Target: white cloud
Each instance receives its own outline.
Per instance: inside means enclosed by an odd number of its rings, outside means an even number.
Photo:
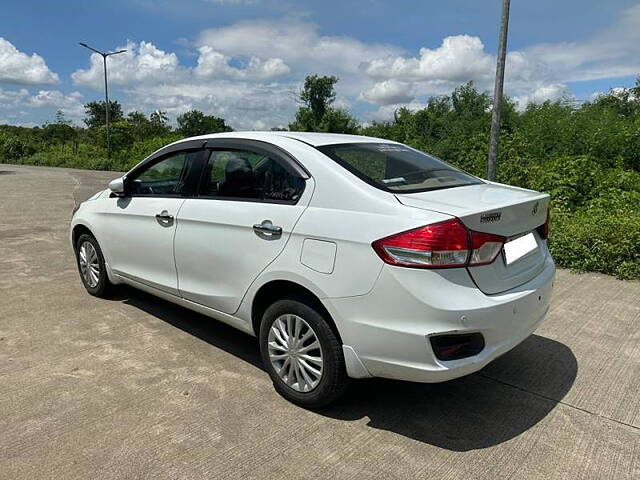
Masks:
[[[560,84],[553,84],[541,86],[532,92],[524,95],[513,97],[519,109],[524,109],[530,103],[534,103],[538,104],[543,103],[546,101],[556,101],[565,98],[573,98],[567,86],[559,83]]]
[[[397,111],[401,108],[405,108],[409,110],[414,111],[424,108],[426,104],[414,100],[414,101],[403,103],[389,104],[380,106],[377,110],[368,114],[367,119],[374,121],[383,122],[392,120],[396,111]]]
[[[107,58],[109,83],[114,85],[129,86],[137,84],[177,84],[216,78],[226,78],[257,81],[268,80],[285,75],[289,72],[289,67],[279,58],[260,58],[252,55],[242,68],[231,66],[232,58],[217,51],[206,45],[200,47],[196,67],[191,69],[181,65],[176,54],[163,51],[150,42],[143,41],[139,43],[128,42],[126,46],[117,48],[128,50],[124,53]],[[101,89],[103,85],[103,58],[97,54],[91,54],[89,69],[79,69],[71,75],[75,84]]]
[[[296,108],[295,95],[305,75],[312,73],[339,75],[338,93],[345,106],[349,104],[346,98],[355,96],[369,82],[358,70],[361,61],[391,54],[400,54],[402,49],[375,44],[370,45],[348,37],[332,37],[319,35],[315,26],[309,23],[289,20],[242,22],[223,28],[206,30],[198,38],[196,45],[198,53],[197,65],[192,68],[181,65],[174,53],[164,52],[150,42],[128,43],[125,47],[129,52],[109,58],[109,85],[119,85],[127,95],[127,106],[144,110],[159,108],[166,110],[173,116],[193,108],[224,117],[236,128],[263,128],[275,125],[286,125],[292,120]],[[103,80],[102,58],[96,54],[91,56],[89,68],[76,71],[72,76],[75,84],[101,89]]]
[[[244,68],[237,68],[230,65],[231,57],[225,55],[216,51],[211,47],[206,45],[199,48],[200,54],[198,58],[198,63],[193,72],[197,76],[203,78],[210,78],[223,77],[239,79],[262,80],[268,80],[288,74],[290,69],[281,58],[270,58],[263,60],[254,56],[250,58],[247,64]]]
[[[377,80],[384,79],[399,79],[411,81],[436,81],[465,82],[471,79],[478,79],[489,78],[494,62],[493,57],[484,51],[484,46],[479,38],[466,35],[445,37],[440,47],[435,49],[421,48],[419,57],[387,57],[364,63],[361,68],[370,77]]]
[[[246,60],[224,54],[207,45],[203,45],[198,48],[197,66],[191,68],[181,65],[176,54],[160,50],[150,42],[143,41],[139,43],[129,42],[125,47],[128,52],[108,58],[109,85],[118,85],[127,96],[126,107],[146,111],[162,108],[174,117],[190,109],[199,109],[207,113],[223,117],[236,128],[256,129],[269,127],[268,122],[286,123],[292,116],[295,105],[290,94],[294,87],[292,82],[283,84],[271,83],[276,79],[287,75],[291,71],[281,58],[249,56]],[[103,65],[101,56],[94,54],[90,56],[90,68],[73,72],[72,77],[76,85],[89,86],[99,90],[103,87]]]
[[[360,94],[359,99],[368,102],[380,105],[385,105],[407,103],[411,101],[415,98],[414,88],[413,84],[408,82],[390,79],[375,84],[369,89]]]
[[[38,93],[28,98],[26,102],[27,106],[38,108],[47,107],[53,108],[61,110],[67,115],[73,119],[78,119],[84,115],[84,108],[82,100],[82,94],[78,92],[73,92],[69,94],[65,94],[58,90],[40,90]]]
[[[29,93],[27,89],[13,90],[5,90],[0,87],[0,107],[7,108],[14,107],[20,105],[25,98],[28,97]]]
[[[209,46],[214,50],[230,57],[242,57],[275,58],[282,59],[290,68],[291,72],[299,77],[313,73],[339,76],[341,80],[337,87],[339,92],[352,95],[358,94],[366,81],[359,71],[360,63],[392,55],[399,55],[404,51],[399,47],[375,43],[369,44],[347,36],[324,36],[319,34],[315,25],[307,22],[286,19],[281,21],[258,20],[254,21],[244,21],[225,27],[206,30],[199,35],[196,43],[200,46]]]
[[[522,109],[529,102],[541,102],[547,100],[556,100],[568,95],[567,82],[584,81],[635,75],[640,72],[640,52],[636,47],[640,42],[640,5],[625,10],[615,24],[582,41],[535,45],[520,51],[512,51],[507,54],[505,86],[506,93],[514,97]],[[484,46],[479,38],[466,35],[460,35],[445,38],[440,46],[434,49],[421,48],[418,56],[385,56],[362,64],[362,72],[377,83],[361,93],[360,99],[379,105],[393,104],[392,97],[388,98],[383,94],[390,89],[380,81],[410,82],[416,95],[429,95],[447,93],[463,82],[472,81],[482,90],[492,90],[495,71],[495,56],[485,51]]]
[[[32,94],[25,88],[17,90],[7,90],[0,88],[0,107],[2,107],[4,116],[0,123],[9,123],[15,125],[32,126],[42,121],[32,122],[36,111],[36,119],[45,116],[52,117],[52,113],[42,109],[62,110],[68,119],[79,123],[84,115],[84,108],[82,98],[82,94],[77,91],[65,94],[58,90],[40,90],[36,93]]]
[[[55,84],[59,82],[59,78],[57,74],[49,69],[42,57],[34,53],[30,56],[18,50],[14,45],[4,38],[0,37],[0,82],[4,82],[24,85]]]
[[[0,125],[5,125],[5,124],[22,127],[31,128],[38,126],[37,122],[29,121],[22,121],[21,118],[24,115],[11,115],[6,117],[0,117]],[[25,113],[24,111],[20,113]]]
[[[159,49],[151,43],[143,41],[139,43],[129,41],[126,45],[117,49],[126,49],[126,53],[110,56],[107,60],[108,78],[111,85],[128,85],[139,82],[158,83],[176,81],[182,72],[177,55],[173,53],[168,53]],[[89,86],[95,88],[102,88],[104,79],[103,57],[93,52],[90,57],[90,65],[88,69],[81,69],[74,72],[71,76],[75,85]]]
[[[265,20],[243,21],[226,27],[209,29],[202,32],[198,38],[198,45],[208,45],[227,55],[257,56],[262,58],[275,57],[304,64],[318,62],[323,65],[333,65],[343,70],[356,71],[361,62],[382,56],[401,52],[400,48],[378,44],[368,44],[346,36],[322,36],[318,34],[316,26],[310,23],[287,19],[280,21],[269,21]]]
[[[447,94],[461,84],[473,81],[480,90],[492,90],[495,72],[495,57],[487,52],[481,40],[477,37],[465,35],[445,37],[439,47],[433,49],[421,48],[418,57],[390,56],[363,63],[361,67],[363,73],[376,82],[370,90],[361,92],[360,99],[379,105],[408,102],[418,95],[430,95]],[[549,68],[540,60],[520,51],[508,52],[506,66],[506,93],[523,95],[548,84]],[[403,92],[402,86],[407,87]]]
[[[174,118],[188,110],[195,109],[222,117],[235,128],[248,130],[263,129],[277,125],[286,125],[292,120],[296,106],[289,85],[270,84],[266,85],[224,80],[217,80],[212,82],[200,83],[184,83],[177,85],[158,85],[151,88],[140,86],[129,91],[129,104],[140,110],[149,111],[158,108],[165,110]]]

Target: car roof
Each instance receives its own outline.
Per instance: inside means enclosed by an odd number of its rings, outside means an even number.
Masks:
[[[351,143],[398,143],[385,139],[356,135],[327,133],[305,132],[273,131],[240,131],[236,132],[232,132],[203,135],[196,137],[186,138],[179,141],[180,142],[188,140],[200,139],[204,140],[209,139],[223,138],[252,139],[275,143],[282,138],[288,138],[300,141],[315,147],[325,145]]]
[[[334,144],[349,143],[390,143],[389,140],[373,137],[344,134],[326,133],[304,132],[272,132],[275,134],[282,136],[299,140],[314,146],[318,146]]]

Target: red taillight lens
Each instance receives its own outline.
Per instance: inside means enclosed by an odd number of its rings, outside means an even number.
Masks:
[[[372,246],[379,256],[387,263],[393,265],[417,268],[446,268],[470,265],[481,265],[493,262],[500,251],[505,240],[502,236],[469,231],[458,218],[402,232],[373,242]]]

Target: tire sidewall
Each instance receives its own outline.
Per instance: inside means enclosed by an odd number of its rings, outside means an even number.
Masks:
[[[75,249],[76,261],[81,280],[85,288],[91,295],[98,296],[103,296],[106,292],[109,285],[109,281],[107,276],[105,263],[103,255],[97,240],[93,236],[86,234],[82,234],[79,238],[76,244]],[[94,287],[90,287],[86,282],[82,274],[80,266],[80,257],[79,259],[80,246],[86,242],[91,243],[96,251],[100,268],[98,284]]]
[[[345,374],[344,359],[342,355],[341,344],[336,334],[326,320],[315,309],[296,299],[283,299],[277,301],[266,309],[261,323],[259,341],[262,360],[265,367],[271,378],[277,392],[287,399],[299,405],[311,408],[317,408],[323,406],[332,401],[342,392],[337,388],[336,381],[346,383],[348,379]],[[276,372],[271,363],[268,352],[268,339],[269,331],[274,321],[283,314],[294,314],[305,320],[313,330],[319,341],[323,360],[323,374],[319,383],[311,392],[299,392],[286,385]]]

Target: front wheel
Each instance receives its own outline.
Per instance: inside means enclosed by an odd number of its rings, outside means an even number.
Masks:
[[[329,323],[317,309],[306,303],[295,299],[285,299],[274,302],[264,313],[260,329],[260,346],[263,362],[273,382],[276,391],[289,401],[305,407],[318,408],[329,404],[343,394],[349,383],[340,341]]]
[[[92,236],[88,234],[83,234],[79,238],[76,244],[76,256],[79,272],[84,286],[88,292],[92,295],[103,298],[108,297],[112,290],[113,286],[109,280],[106,270],[104,258],[100,247],[96,239]]]

